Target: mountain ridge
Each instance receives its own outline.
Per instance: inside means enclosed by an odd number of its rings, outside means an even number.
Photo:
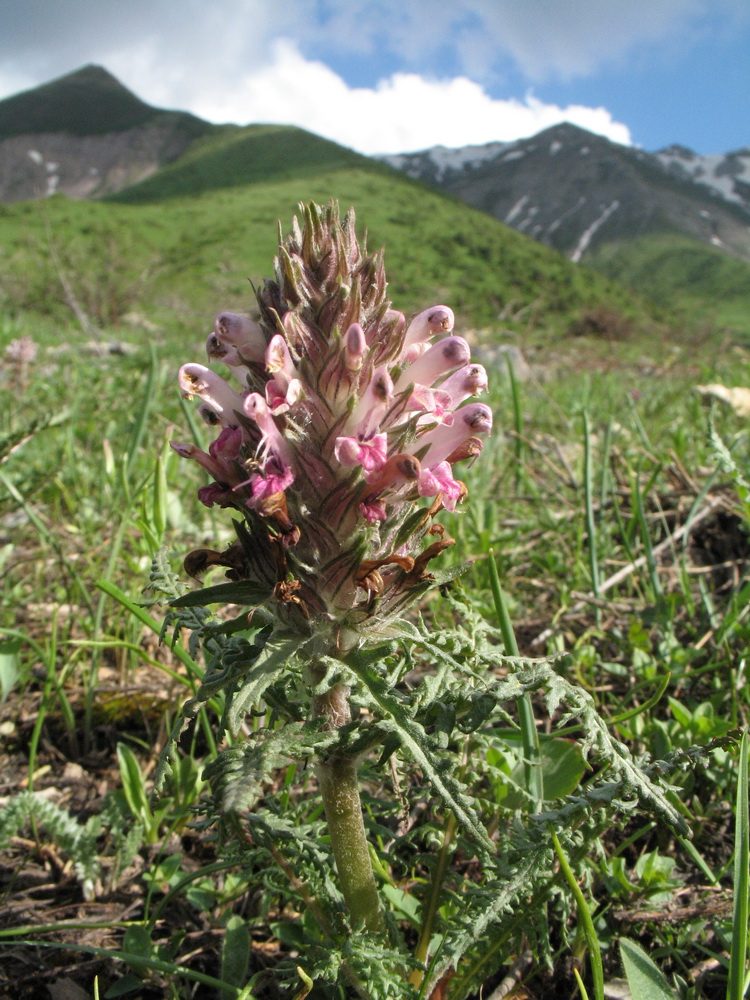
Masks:
[[[734,175],[741,179],[731,200],[715,185],[695,181],[708,174],[705,166],[670,146],[660,154],[650,154],[632,147],[625,147],[569,123],[557,124],[527,139],[452,150],[437,147],[416,153],[381,158],[414,178],[459,198],[578,261],[607,242],[658,232],[681,233],[750,261],[750,198],[746,206],[742,196],[741,178],[745,164],[741,153],[727,154],[735,159]],[[730,176],[715,162],[712,175]],[[683,163],[693,162],[692,175]],[[750,177],[750,152],[746,164]]]
[[[667,147],[658,155],[624,147],[565,123],[523,141],[402,155],[396,164],[366,156],[292,125],[214,125],[184,113],[153,108],[132,94],[104,69],[90,66],[0,104],[0,201],[17,202],[57,194],[89,202],[110,200],[136,206],[180,200],[179,213],[196,201],[238,199],[255,220],[255,204],[275,198],[284,185],[296,193],[291,205],[274,206],[271,215],[285,217],[299,200],[339,198],[369,205],[369,212],[383,217],[383,235],[409,218],[412,232],[425,234],[429,226],[418,208],[428,190],[447,202],[439,254],[429,263],[453,274],[458,287],[467,286],[466,265],[489,272],[484,288],[500,321],[506,316],[516,280],[525,288],[524,267],[528,264],[533,281],[552,288],[548,301],[566,313],[595,276],[590,270],[577,274],[568,261],[531,263],[533,252],[517,241],[518,233],[603,272],[606,277],[653,296],[663,310],[677,308],[688,323],[705,322],[750,336],[748,281],[742,282],[750,253],[750,215],[740,203],[745,166],[744,153],[738,150],[730,163],[704,163],[680,146]],[[453,207],[462,203],[475,206],[498,231],[475,238],[465,233],[468,223],[485,233],[478,217],[464,219]],[[411,264],[401,261],[414,289],[427,262],[420,246]],[[732,201],[696,182],[713,178],[736,195]],[[69,103],[80,88],[89,89],[85,100]],[[620,310],[624,299],[614,292],[610,300]],[[696,289],[695,271],[708,277]],[[375,193],[386,202],[374,210]],[[402,217],[396,219],[393,204],[399,204]]]
[[[163,110],[144,103],[103,67],[89,65],[40,86],[0,101],[0,202],[14,202],[60,193],[76,198],[101,197],[140,181],[181,156],[198,140],[216,127],[186,112]]]

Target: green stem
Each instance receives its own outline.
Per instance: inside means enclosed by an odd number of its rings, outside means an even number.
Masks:
[[[357,761],[355,755],[333,754],[317,763],[316,770],[339,880],[353,926],[361,926],[371,932],[384,934],[386,929],[373,872],[364,823],[357,776]],[[331,728],[339,728],[350,720],[347,689],[337,684],[329,691],[313,699],[313,716],[325,716]]]

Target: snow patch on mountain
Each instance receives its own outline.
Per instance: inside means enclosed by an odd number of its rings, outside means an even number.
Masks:
[[[571,260],[576,263],[580,262],[581,258],[588,247],[592,238],[597,231],[620,206],[619,200],[615,199],[581,235],[575,248],[570,256]]]
[[[474,168],[489,160],[496,158],[506,149],[515,144],[504,142],[495,142],[481,145],[471,145],[454,149],[439,145],[418,153],[389,155],[381,157],[383,161],[413,177],[419,177],[424,173],[424,167],[418,164],[428,164],[434,168],[436,181],[441,182],[449,172],[460,172],[468,168]],[[518,151],[515,156],[524,156],[523,151]],[[511,153],[510,158],[515,158]]]
[[[656,158],[669,172],[682,179],[689,180],[708,188],[723,198],[746,207],[750,206],[750,147],[725,154],[700,155],[685,147],[678,145],[673,145],[654,154]]]

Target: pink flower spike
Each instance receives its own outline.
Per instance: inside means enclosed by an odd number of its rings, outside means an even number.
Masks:
[[[236,412],[243,412],[243,398],[223,379],[205,366],[195,363],[191,363],[182,366],[179,371],[178,382],[182,394],[186,397],[197,395],[215,412],[222,426],[237,426]]]
[[[450,405],[454,408],[471,396],[476,396],[487,390],[488,386],[487,372],[481,364],[470,364],[460,369],[449,376],[440,384],[440,389],[450,395],[451,401]]]
[[[433,468],[443,461],[470,438],[479,434],[489,434],[492,426],[492,412],[486,404],[476,403],[467,405],[454,412],[452,425],[442,424],[418,438],[411,445],[414,452],[422,454],[421,464],[428,468]],[[426,445],[428,450],[423,451]]]
[[[356,372],[361,369],[364,355],[367,349],[367,345],[363,329],[359,323],[355,323],[350,326],[344,337],[344,353],[346,369],[351,372]]]
[[[404,369],[395,384],[394,389],[396,393],[402,391],[410,384],[419,384],[429,387],[433,385],[437,378],[456,368],[466,365],[470,359],[471,351],[469,344],[462,337],[448,337],[431,346],[424,354]]]
[[[287,344],[283,336],[279,334],[275,334],[269,343],[265,353],[266,370],[270,373],[276,373],[281,372],[290,377],[294,375],[296,370]]]
[[[219,342],[225,345],[235,347],[247,361],[253,361],[260,362],[264,361],[266,348],[266,337],[261,326],[245,316],[230,312],[223,312],[216,317],[214,331]]]
[[[406,331],[401,351],[401,361],[406,360],[405,355],[408,348],[417,343],[427,341],[437,334],[444,333],[449,333],[453,330],[455,320],[453,311],[449,307],[442,305],[437,305],[423,311],[413,317]]]
[[[370,440],[362,441],[353,437],[337,437],[334,452],[336,458],[343,466],[361,466],[365,473],[377,472],[385,465],[387,458],[387,436],[384,432],[374,435]]]
[[[449,511],[453,511],[462,492],[460,484],[453,478],[451,468],[448,462],[444,461],[435,466],[428,469],[423,468],[419,477],[418,490],[420,496],[429,497],[434,496],[438,493],[442,493],[442,501],[445,508]]]

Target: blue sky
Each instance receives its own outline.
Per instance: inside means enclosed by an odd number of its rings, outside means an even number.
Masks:
[[[722,153],[750,146],[750,2],[746,0],[332,0],[56,0],[12,0],[3,13],[0,41],[0,98],[28,89],[90,63],[102,64],[143,99],[158,106],[188,110],[212,121],[254,122],[267,121],[296,124],[366,153],[404,152],[439,144],[452,146],[522,138],[565,119],[618,141],[656,150],[676,142],[703,154]]]

